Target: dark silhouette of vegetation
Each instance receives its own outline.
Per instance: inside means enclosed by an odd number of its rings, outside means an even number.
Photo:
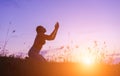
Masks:
[[[120,76],[120,64],[113,65],[103,64],[94,64],[96,65],[92,66],[91,67],[86,65],[86,66],[82,64],[78,63],[72,63],[68,62],[66,63],[62,62],[64,63],[49,62],[45,63],[40,63],[42,62],[27,59],[23,59],[12,57],[0,56],[0,76]]]

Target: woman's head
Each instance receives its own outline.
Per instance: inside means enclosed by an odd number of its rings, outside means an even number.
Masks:
[[[46,31],[46,29],[42,26],[41,25],[36,27],[36,32],[39,33],[45,33]]]

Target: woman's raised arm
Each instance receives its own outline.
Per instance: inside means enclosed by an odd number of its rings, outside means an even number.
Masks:
[[[55,25],[55,27],[53,31],[50,35],[45,35],[45,39],[48,40],[54,40],[56,36],[59,26],[59,25],[58,21]]]

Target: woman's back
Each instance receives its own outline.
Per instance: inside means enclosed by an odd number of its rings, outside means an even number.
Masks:
[[[36,35],[36,37],[34,41],[34,43],[32,47],[38,49],[36,50],[40,50],[45,43],[45,38],[44,34],[42,35],[43,34],[40,34]]]

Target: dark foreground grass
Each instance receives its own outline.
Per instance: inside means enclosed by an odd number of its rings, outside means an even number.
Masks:
[[[51,62],[45,63],[40,63],[40,62],[28,59],[23,59],[11,57],[0,57],[0,76],[120,76],[120,66],[119,64],[115,65],[99,64],[98,64],[91,66],[85,65],[78,63],[55,63]]]

